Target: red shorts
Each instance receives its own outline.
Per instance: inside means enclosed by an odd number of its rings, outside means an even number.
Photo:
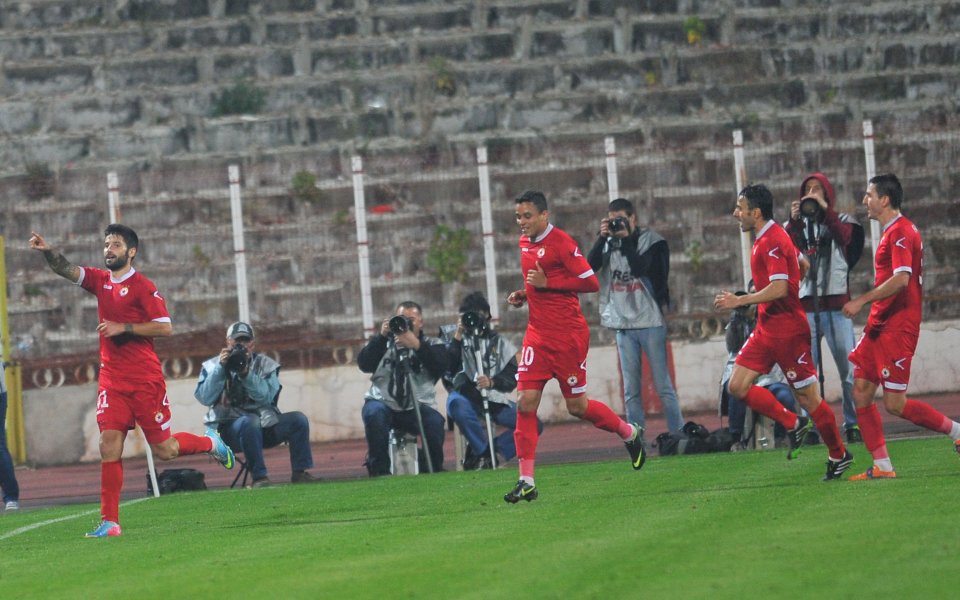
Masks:
[[[582,395],[585,391],[587,382],[586,371],[586,359],[589,346],[589,330],[565,332],[548,337],[528,330],[524,340],[517,372],[518,391],[531,389],[542,390],[550,379],[556,378],[560,386],[562,395],[566,398]]]
[[[817,381],[817,373],[811,354],[811,338],[808,332],[788,337],[771,337],[758,328],[751,335],[738,353],[735,363],[761,374],[769,373],[774,364],[779,364],[790,385],[797,389],[803,388]]]
[[[881,331],[863,334],[848,358],[854,366],[854,378],[865,380],[895,392],[906,392],[910,376],[912,360],[918,341],[918,334],[898,331],[890,332]]]
[[[128,431],[139,425],[148,443],[153,444],[160,443],[171,437],[170,408],[164,380],[132,382],[101,381],[98,393],[96,417],[100,432],[108,430]]]

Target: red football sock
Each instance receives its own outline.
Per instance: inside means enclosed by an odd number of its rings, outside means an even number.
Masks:
[[[860,427],[863,439],[866,447],[875,460],[889,459],[889,455],[886,447],[882,424],[882,420],[877,405],[872,402],[869,406],[856,408],[857,420]]]
[[[950,434],[952,426],[952,421],[941,413],[928,404],[921,402],[907,399],[904,407],[902,411],[902,417],[916,424],[931,430],[946,434]]]
[[[187,455],[210,452],[213,448],[213,440],[207,437],[186,432],[177,432],[172,435],[179,442],[179,455]]]
[[[536,449],[539,436],[536,412],[526,412],[518,411],[514,436],[517,453],[520,476],[533,478],[534,472]]]
[[[810,414],[815,424],[822,440],[829,450],[829,456],[835,460],[839,460],[843,458],[845,454],[845,448],[838,428],[836,422],[835,415],[826,402],[821,401],[815,410]]]
[[[768,390],[754,384],[742,400],[752,409],[763,415],[773,419],[788,430],[792,430],[796,426],[797,420],[797,416],[786,408],[776,400],[775,396]]]
[[[123,482],[123,469],[121,460],[117,461],[101,462],[101,512],[103,520],[119,523],[119,506],[120,494]]]
[[[624,440],[629,440],[633,435],[634,431],[632,426],[617,415],[606,405],[596,400],[588,399],[587,404],[587,408],[584,414],[581,418],[589,421],[596,427],[608,431],[616,433]]]

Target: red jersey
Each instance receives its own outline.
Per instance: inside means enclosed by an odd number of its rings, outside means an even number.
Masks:
[[[797,248],[782,226],[770,220],[758,234],[753,246],[751,261],[751,272],[756,291],[760,291],[776,280],[786,280],[788,285],[787,295],[772,302],[763,303],[758,306],[758,320],[757,329],[762,329],[765,335],[776,337],[788,337],[805,332],[809,337],[810,331],[806,315],[799,300],[800,271]]]
[[[921,236],[915,225],[901,214],[885,226],[875,256],[875,288],[902,271],[911,275],[906,287],[896,294],[872,303],[871,309],[866,327],[866,331],[900,331],[919,335],[920,323],[922,315],[922,274],[923,248]]]
[[[132,269],[120,280],[114,280],[108,270],[82,267],[78,285],[96,296],[98,301],[98,317],[100,322],[107,320],[121,323],[170,322],[170,318],[164,301],[153,282]],[[155,352],[153,338],[128,334],[100,338],[100,382],[114,380],[134,380],[138,381],[163,379],[160,362]]]
[[[521,254],[521,270],[524,277],[529,313],[528,329],[540,333],[562,333],[577,330],[587,331],[588,327],[581,310],[578,293],[598,292],[599,285],[596,275],[572,238],[562,230],[549,223],[546,229],[535,241],[521,235],[519,242]],[[536,270],[538,261],[547,278],[547,288],[538,289],[526,283],[525,277],[529,270]]]

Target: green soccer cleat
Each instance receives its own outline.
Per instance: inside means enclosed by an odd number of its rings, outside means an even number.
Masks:
[[[630,455],[631,463],[634,470],[640,470],[644,465],[646,458],[646,452],[643,441],[643,430],[635,423],[630,424],[635,428],[635,434],[633,438],[624,443]]]
[[[538,491],[536,487],[520,479],[514,489],[507,493],[503,498],[506,502],[515,504],[521,500],[525,500],[528,502],[535,500],[538,496]]]

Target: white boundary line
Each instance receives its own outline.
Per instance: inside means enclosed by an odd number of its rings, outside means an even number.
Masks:
[[[36,523],[16,529],[0,536],[0,541],[8,539],[20,534],[42,527],[60,522],[98,513],[101,510],[98,508],[93,510]],[[131,500],[121,503],[120,506],[126,506],[146,500],[151,499],[148,497]]]

